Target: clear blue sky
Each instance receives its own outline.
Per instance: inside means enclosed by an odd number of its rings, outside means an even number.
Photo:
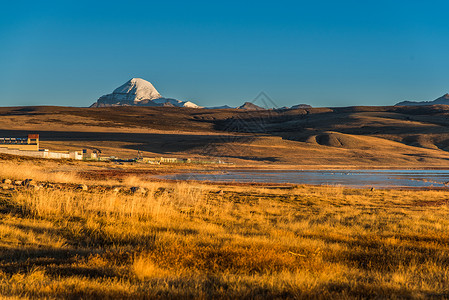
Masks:
[[[226,104],[234,106],[253,99],[261,91],[266,92],[279,107],[305,103],[317,106],[388,105],[404,100],[432,100],[449,91],[449,1],[390,1],[224,1],[220,2],[176,1],[44,1],[2,1],[0,7],[0,106],[43,105],[88,106],[103,94],[109,93],[132,77],[140,77],[152,82],[163,96],[192,101],[200,105],[209,106]]]

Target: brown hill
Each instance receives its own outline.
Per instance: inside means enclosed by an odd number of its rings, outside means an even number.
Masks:
[[[244,104],[238,107],[237,108],[237,109],[252,110],[263,110],[265,109],[261,107],[254,104],[250,102],[245,102]]]
[[[422,167],[449,167],[449,105],[437,105],[421,107],[369,107],[315,108],[282,110],[198,109],[166,107],[117,107],[95,108],[51,107],[12,107],[0,108],[0,137],[21,137],[30,132],[41,133],[42,147],[59,150],[90,148],[101,149],[104,154],[125,157],[135,157],[137,150],[143,151],[145,156],[210,157],[240,164],[254,163],[272,165],[299,165],[309,167],[328,165],[371,167],[375,166]]]

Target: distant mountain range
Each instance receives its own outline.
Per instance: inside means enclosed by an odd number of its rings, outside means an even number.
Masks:
[[[89,107],[101,107],[124,106],[147,106],[170,107],[203,108],[204,108],[190,101],[183,101],[175,99],[162,97],[161,95],[151,83],[141,78],[133,78],[114,90],[111,94],[103,95],[94,103]],[[231,109],[254,110],[263,110],[267,109],[250,102],[245,102],[244,104],[238,107],[231,107],[227,105],[212,107],[204,107],[210,109]],[[311,108],[311,106],[306,104],[300,104],[290,107],[283,107],[279,109],[302,109]]]
[[[435,105],[449,105],[449,94],[446,94],[432,101],[403,101],[396,104],[394,105],[397,106],[416,106]]]

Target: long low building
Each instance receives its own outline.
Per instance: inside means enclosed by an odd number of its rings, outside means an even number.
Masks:
[[[0,138],[0,153],[15,155],[44,158],[61,159],[68,159],[83,160],[83,153],[80,151],[63,151],[65,152],[57,151],[59,152],[50,151],[47,149],[39,149],[39,134],[28,134],[28,138]]]
[[[0,138],[0,148],[5,148],[13,150],[32,151],[39,151],[39,134],[28,134],[28,138]]]

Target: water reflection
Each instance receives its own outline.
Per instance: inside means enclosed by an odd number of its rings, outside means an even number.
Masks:
[[[287,171],[259,170],[234,170],[232,171],[199,173],[188,173],[162,176],[161,178],[179,180],[191,180],[225,182],[238,182],[287,183],[302,184],[325,185],[337,185],[351,187],[442,187],[449,186],[449,170],[324,170],[291,170]]]

